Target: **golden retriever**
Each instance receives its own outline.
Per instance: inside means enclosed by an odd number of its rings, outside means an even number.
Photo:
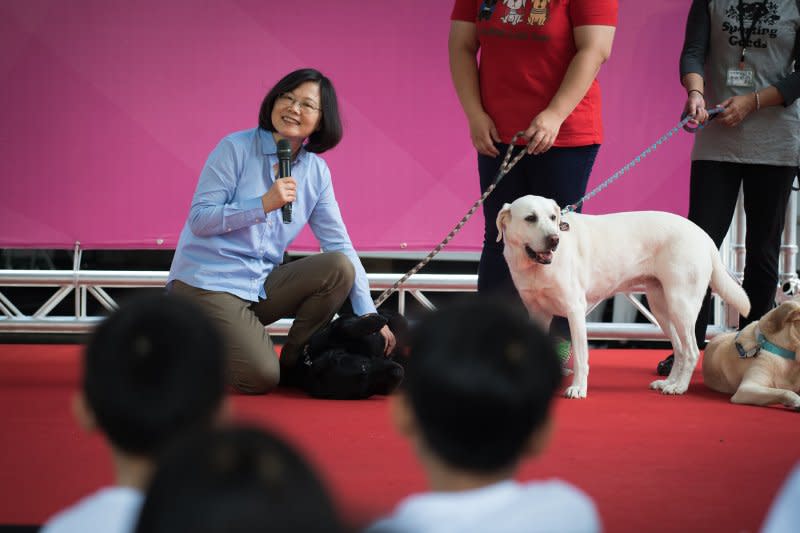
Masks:
[[[800,412],[800,364],[797,359],[797,352],[800,347],[800,301],[788,300],[766,314],[759,321],[750,323],[740,333],[729,333],[718,336],[711,340],[705,349],[702,365],[704,384],[713,390],[732,395],[731,401],[738,404],[765,405],[780,404]]]

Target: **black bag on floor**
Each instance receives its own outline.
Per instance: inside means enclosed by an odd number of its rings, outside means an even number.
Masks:
[[[391,353],[388,357],[383,354],[384,338],[378,331],[388,323],[398,339],[398,347],[394,350],[399,354],[402,349],[401,343],[408,325],[400,314],[389,316],[385,313],[360,316],[341,316],[315,333],[309,340],[298,363],[301,367],[301,387],[313,397],[331,399],[364,399],[376,394],[386,395],[394,391],[403,379],[404,371],[403,366],[395,360],[396,356]]]

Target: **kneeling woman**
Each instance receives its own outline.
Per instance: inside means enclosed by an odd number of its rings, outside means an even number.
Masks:
[[[329,79],[314,69],[301,69],[284,76],[266,95],[259,111],[259,127],[227,135],[211,153],[201,173],[188,216],[177,247],[168,278],[168,290],[197,301],[218,324],[227,340],[228,378],[231,385],[243,393],[265,393],[291,376],[303,346],[313,332],[328,322],[349,296],[355,315],[374,313],[366,274],[351,243],[334,194],[330,171],[319,154],[337,145],[343,135],[335,91]],[[281,265],[285,251],[307,222],[324,252]],[[264,326],[289,315],[295,317],[279,359]],[[277,142],[287,138],[292,148],[292,177],[278,178]],[[396,342],[387,326],[381,330],[389,353]],[[292,202],[292,223],[282,222],[281,207]]]

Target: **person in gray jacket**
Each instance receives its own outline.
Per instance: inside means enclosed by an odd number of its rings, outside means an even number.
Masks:
[[[778,280],[778,258],[787,202],[800,160],[800,32],[800,0],[745,1],[741,0],[693,0],[687,20],[684,45],[680,59],[681,82],[687,93],[685,111],[705,127],[696,134],[692,156],[688,218],[705,230],[719,247],[727,233],[741,186],[743,190],[746,221],[746,262],[743,285],[753,306],[749,316],[740,318],[740,327],[758,319],[773,307]],[[700,311],[695,330],[698,346],[703,348],[709,318],[710,292]],[[658,374],[667,375],[672,367],[672,355],[658,365]],[[706,124],[709,109],[718,105],[725,108],[714,120]]]

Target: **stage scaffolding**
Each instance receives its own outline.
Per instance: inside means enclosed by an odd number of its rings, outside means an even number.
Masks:
[[[156,288],[165,286],[168,272],[159,271],[125,271],[81,270],[81,245],[75,244],[72,270],[26,270],[0,269],[0,333],[41,333],[82,334],[88,332],[103,316],[90,316],[87,312],[87,302],[94,298],[107,312],[116,309],[117,303],[106,290],[113,288]],[[426,295],[435,292],[475,292],[477,284],[477,274],[418,274],[410,278],[398,291],[397,306],[399,312],[405,313],[408,296],[429,310],[435,307]],[[657,326],[653,317],[639,300],[637,291],[624,295],[637,311],[647,317],[648,323],[587,321],[587,332],[590,340],[666,340],[665,336]],[[792,192],[786,214],[786,221],[780,253],[780,284],[776,292],[779,301],[796,293],[798,289],[796,229],[797,217],[796,192]],[[722,248],[723,258],[731,271],[741,280],[744,267],[744,214],[741,194],[731,227]],[[12,287],[54,288],[54,293],[32,314],[24,314],[2,290]],[[715,297],[715,317],[708,331],[708,338],[737,327],[738,315]],[[368,273],[371,289],[377,294],[393,285],[404,273]],[[51,312],[71,294],[74,300],[74,314],[55,317]],[[291,325],[291,319],[283,319],[266,327],[272,334],[285,335]]]

